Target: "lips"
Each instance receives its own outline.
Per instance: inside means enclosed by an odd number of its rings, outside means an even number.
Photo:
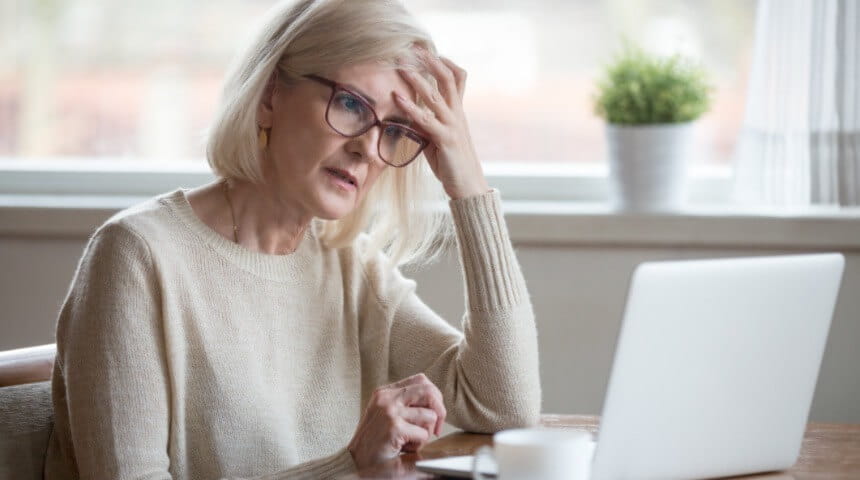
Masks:
[[[326,167],[325,170],[335,176],[340,178],[356,187],[358,186],[358,182],[355,176],[345,170],[330,167]]]

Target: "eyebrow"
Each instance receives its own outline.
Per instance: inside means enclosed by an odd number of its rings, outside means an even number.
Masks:
[[[376,101],[371,97],[353,85],[352,84],[342,83],[342,85],[347,88],[351,91],[357,94],[365,101],[373,107],[376,107]],[[389,116],[386,121],[394,122],[400,124],[411,127],[413,122],[407,118],[396,115],[394,116]]]

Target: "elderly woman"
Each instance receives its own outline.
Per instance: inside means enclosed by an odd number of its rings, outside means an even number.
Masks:
[[[535,326],[528,294],[505,228],[498,193],[488,187],[472,145],[462,105],[466,74],[450,61],[436,56],[432,40],[394,0],[306,0],[276,7],[258,38],[231,71],[206,152],[218,181],[198,188],[168,193],[117,214],[98,229],[87,246],[57,324],[58,354],[52,381],[55,423],[46,466],[46,478],[311,478],[333,477],[418,449],[439,432],[443,421],[470,431],[484,432],[536,423],[541,406]],[[464,275],[467,309],[461,334],[427,307],[396,267],[407,260],[426,259],[438,245],[446,223],[454,227]],[[431,201],[445,191],[451,215]]]

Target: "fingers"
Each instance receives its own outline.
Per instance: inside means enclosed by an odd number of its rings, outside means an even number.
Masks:
[[[446,418],[447,412],[444,406],[444,400],[441,391],[422,373],[420,373],[401,380],[383,388],[381,390],[395,389],[399,390],[397,394],[401,402],[408,407],[425,407],[431,409],[436,415],[436,419],[435,426],[430,431],[436,435],[441,434],[441,428]]]
[[[465,89],[465,85],[467,76],[467,72],[449,59],[444,57],[439,57],[440,61],[446,65],[451,71],[455,79],[456,88],[459,95],[460,100],[462,101],[464,95]]]
[[[435,143],[439,143],[440,139],[444,136],[445,128],[436,116],[433,110],[422,108],[412,101],[395,92],[394,94],[395,100],[399,107],[404,110],[409,118],[417,129],[428,134]]]
[[[415,452],[426,444],[434,433],[439,436],[446,413],[441,393],[437,387],[423,374],[418,374],[389,385],[377,388],[373,393],[348,448],[356,463],[360,468],[392,458],[402,451]]]
[[[405,405],[429,408],[435,412],[437,416],[436,422],[432,432],[438,436],[441,432],[441,428],[447,414],[442,395],[437,387],[427,380],[426,383],[417,384],[408,386],[401,389],[400,394],[402,400]]]
[[[397,435],[394,441],[400,449],[409,452],[415,452],[425,445],[430,439],[430,432],[422,427],[403,421],[397,427]]]
[[[458,100],[462,101],[465,89],[465,84],[467,75],[466,71],[447,58],[435,55],[426,49],[418,47],[416,50],[419,56],[423,61],[428,70],[437,81],[438,88],[450,107],[455,108]]]
[[[416,127],[430,135],[434,144],[441,145],[452,140],[452,132],[446,126],[456,125],[462,114],[462,102],[465,90],[466,72],[452,61],[435,55],[424,49],[418,48],[417,53],[427,70],[436,79],[436,87],[420,74],[410,69],[403,68],[398,71],[414,90],[426,108],[422,108],[414,101],[395,93],[396,102],[407,114]]]
[[[447,119],[450,115],[451,108],[438,89],[432,85],[429,81],[418,73],[411,70],[400,69],[399,71],[402,77],[409,83],[426,105],[434,114],[438,119],[443,120]]]
[[[443,62],[440,58],[426,50],[421,49],[419,54],[428,70],[435,79],[440,93],[445,98],[446,102],[449,107],[455,107],[455,102],[459,97],[459,93],[455,75],[449,65]]]
[[[402,419],[411,424],[424,428],[429,433],[435,433],[435,428],[438,418],[438,417],[435,411],[431,409],[419,407],[404,407],[400,413]]]

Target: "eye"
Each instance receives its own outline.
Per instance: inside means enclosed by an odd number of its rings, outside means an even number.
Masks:
[[[363,103],[356,97],[346,92],[340,92],[336,99],[338,105],[344,110],[362,116],[366,113],[366,109]]]
[[[396,140],[404,136],[405,132],[402,128],[392,125],[387,125],[384,131],[384,135],[389,138]]]

